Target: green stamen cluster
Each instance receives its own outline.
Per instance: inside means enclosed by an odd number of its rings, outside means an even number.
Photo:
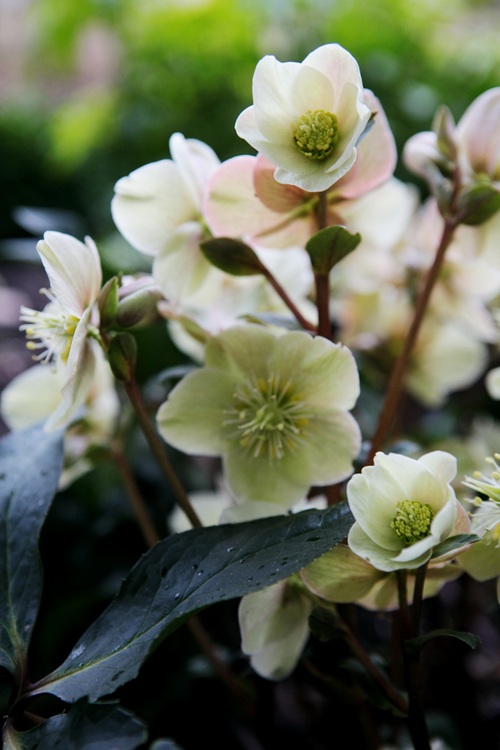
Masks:
[[[327,158],[331,153],[339,138],[337,116],[319,109],[313,112],[309,110],[300,118],[297,127],[292,123],[293,139],[298,149],[306,156],[311,159],[321,160]]]
[[[224,411],[228,418],[223,423],[223,427],[230,427],[229,437],[237,439],[241,447],[255,458],[267,454],[270,461],[283,458],[287,451],[295,452],[305,434],[304,429],[312,415],[305,412],[305,404],[293,390],[293,383],[289,380],[281,386],[279,374],[271,374],[267,381],[262,378],[250,377],[240,384],[234,394],[232,407]]]
[[[403,540],[406,545],[410,545],[424,537],[428,536],[432,520],[434,517],[434,512],[429,504],[422,505],[417,501],[411,501],[405,500],[397,503],[397,513],[390,525],[394,530],[399,538]]]

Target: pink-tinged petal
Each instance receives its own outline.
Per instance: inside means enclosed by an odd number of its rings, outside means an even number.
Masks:
[[[181,133],[175,133],[170,137],[169,146],[172,158],[179,170],[184,183],[190,194],[194,204],[200,208],[208,181],[219,165],[220,161],[213,150],[207,144],[195,139],[186,139]]]
[[[102,281],[102,274],[99,256],[95,245],[91,239],[87,237],[84,244],[70,235],[48,230],[44,235],[44,239],[38,242],[37,249],[50,281],[50,286],[59,303],[64,310],[77,318],[81,317],[85,309],[94,304],[99,293]]]
[[[162,250],[171,233],[184,222],[199,219],[199,210],[190,195],[177,165],[172,160],[162,160],[141,167],[118,181],[115,186],[115,195],[111,204],[111,210],[114,222],[122,235],[134,247],[141,252],[154,256]]]
[[[223,163],[211,178],[208,185],[207,196],[203,204],[203,215],[212,233],[216,236],[227,236],[238,237],[255,235],[263,232],[267,233],[274,228],[281,225],[284,217],[264,205],[255,194],[253,177],[256,158],[251,156],[238,156]]]
[[[273,212],[282,213],[287,213],[296,209],[307,200],[311,197],[301,189],[291,185],[284,185],[277,182],[274,177],[276,166],[262,154],[259,154],[254,162],[253,177],[253,182],[256,195],[262,203]]]
[[[474,101],[465,112],[457,126],[457,134],[465,150],[468,161],[474,171],[486,173],[493,179],[500,179],[500,86],[485,92]]]
[[[304,59],[303,64],[314,67],[326,75],[331,82],[335,91],[341,90],[346,81],[356,84],[359,88],[363,87],[358,64],[353,56],[338,44],[328,44],[320,47],[313,51]]]
[[[355,198],[380,185],[392,176],[397,160],[397,152],[394,137],[381,104],[371,91],[364,89],[364,102],[375,115],[375,124],[367,135],[361,141],[357,147],[357,158],[351,170],[335,184],[335,193],[345,198]]]

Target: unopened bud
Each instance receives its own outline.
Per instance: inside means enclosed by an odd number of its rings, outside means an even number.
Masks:
[[[102,330],[106,330],[111,327],[115,320],[118,306],[118,280],[116,276],[111,279],[102,287],[97,300],[99,313],[100,327]]]
[[[131,334],[123,332],[115,334],[111,339],[108,346],[108,359],[112,372],[116,379],[122,382],[130,382],[134,375],[137,353],[137,347],[135,339]]]
[[[159,317],[157,310],[157,302],[163,298],[162,292],[150,276],[144,276],[134,280],[130,283],[123,286],[119,291],[119,298],[116,317],[116,325],[121,328],[130,328],[149,325],[155,322]]]
[[[437,110],[434,117],[432,128],[437,137],[437,146],[439,151],[444,157],[454,163],[457,156],[457,151],[455,135],[455,123],[452,115],[449,109],[445,105],[441,105]]]
[[[478,182],[462,189],[458,199],[457,212],[463,224],[474,226],[480,225],[492,217],[500,208],[500,193],[492,183],[486,182]]]

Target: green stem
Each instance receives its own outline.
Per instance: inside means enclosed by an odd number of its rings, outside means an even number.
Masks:
[[[173,492],[179,505],[187,516],[194,527],[201,527],[202,523],[191,504],[187,495],[173,468],[163,447],[161,439],[151,422],[136,382],[132,377],[128,382],[124,382],[124,387],[128,397],[135,412],[140,426],[144,434],[152,452],[159,465],[162,472]]]
[[[316,303],[318,311],[318,334],[330,340],[332,336],[330,314],[330,289],[329,276],[315,274]],[[318,194],[318,203],[316,207],[316,217],[318,232],[327,226],[327,217],[328,201],[327,190]]]
[[[407,597],[407,570],[398,570],[397,575],[400,610],[400,620],[401,648],[405,670],[409,701],[408,726],[415,750],[431,750],[428,732],[425,720],[425,715],[421,687],[419,669],[419,657],[418,652],[414,654],[408,654],[405,648],[405,641],[412,638],[413,634],[409,613]]]
[[[427,569],[428,567],[428,562],[418,568],[416,572],[416,577],[414,589],[411,620],[412,630],[412,637],[418,637],[420,630],[421,615],[422,607],[423,593]]]

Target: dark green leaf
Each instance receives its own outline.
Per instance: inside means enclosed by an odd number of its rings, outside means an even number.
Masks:
[[[338,617],[333,609],[321,606],[315,606],[312,610],[309,619],[309,627],[314,636],[320,640],[325,642],[336,638],[340,638],[344,637],[346,633],[341,621]]]
[[[462,533],[462,534],[455,535],[447,538],[434,547],[432,557],[435,558],[447,554],[452,551],[460,548],[466,545],[472,544],[480,540],[481,538],[475,534]]]
[[[360,662],[353,658],[345,660],[341,666],[348,671],[356,684],[366,697],[373,705],[382,710],[388,711],[394,715],[403,717],[407,715],[391,701],[382,689]],[[380,671],[384,672],[380,658],[376,655],[371,655],[372,660]],[[394,691],[400,695],[403,702],[407,700],[406,694],[400,691],[393,685]],[[386,674],[384,674],[389,683],[390,682]]]
[[[315,274],[324,276],[328,275],[331,269],[357,247],[361,240],[361,234],[352,235],[343,226],[331,226],[321,230],[311,237],[306,244],[306,249],[311,259],[312,266]]]
[[[481,224],[493,216],[500,208],[500,192],[491,184],[486,182],[477,184],[462,190],[458,202],[457,213],[462,216],[461,223],[468,225],[476,226]]]
[[[207,260],[215,267],[229,274],[239,276],[262,274],[264,269],[256,253],[247,245],[239,240],[224,237],[220,237],[203,241],[200,245],[200,247]]]
[[[22,677],[24,659],[38,611],[42,585],[42,572],[38,549],[39,534],[57,487],[62,467],[63,451],[61,432],[45,434],[40,426],[21,432],[10,433],[0,441],[0,664],[14,675],[18,684]]]
[[[38,683],[32,693],[50,693],[70,702],[87,695],[92,701],[108,694],[137,675],[140,666],[165,637],[193,614],[217,601],[227,600],[257,591],[292,575],[332,548],[345,537],[354,520],[347,505],[343,503],[322,511],[314,510],[287,516],[278,516],[245,523],[195,529],[164,539],[141,558],[125,580],[116,598],[82,637],[64,663],[53,673]]]
[[[450,629],[439,629],[413,639],[407,640],[404,642],[405,649],[409,654],[419,652],[431,639],[442,636],[453,637],[462,641],[467,644],[470,648],[475,649],[481,642],[480,636],[475,635],[467,632]]]
[[[122,709],[116,704],[88,704],[83,700],[76,703],[67,714],[58,715],[50,718],[42,724],[26,732],[17,732],[9,721],[5,726],[3,736],[5,750],[133,750],[146,741],[148,734],[143,723],[132,715]]]

